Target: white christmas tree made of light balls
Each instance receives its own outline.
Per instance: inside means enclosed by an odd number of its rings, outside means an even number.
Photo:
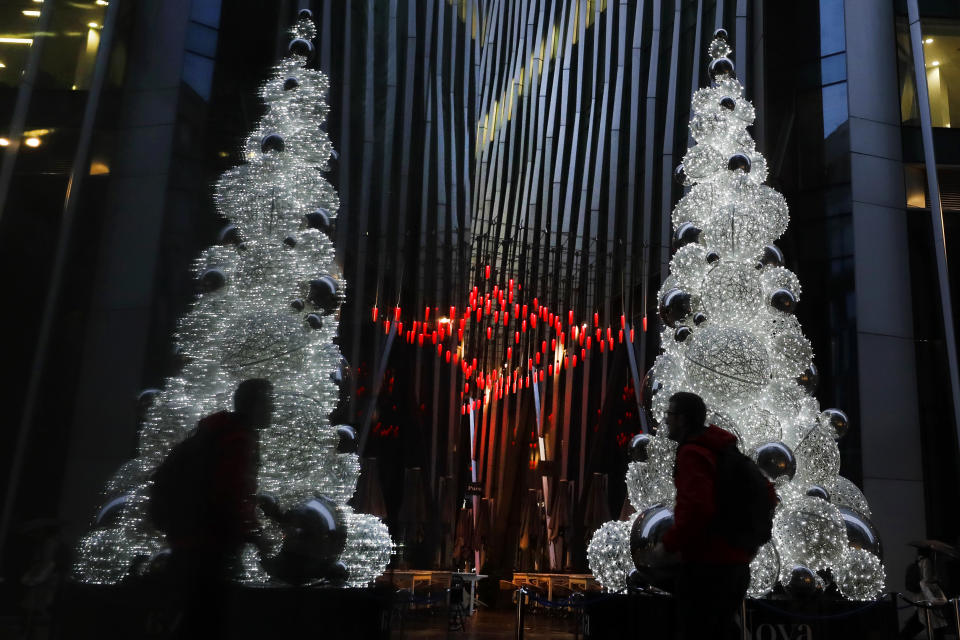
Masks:
[[[261,431],[258,493],[274,499],[281,510],[334,514],[341,538],[334,560],[340,563],[341,584],[363,587],[383,572],[394,549],[386,526],[377,517],[354,512],[348,504],[359,477],[359,459],[350,446],[356,437],[350,428],[331,424],[329,417],[337,407],[344,360],[335,341],[345,286],[335,261],[335,249],[330,237],[339,205],[337,193],[324,176],[333,148],[322,126],[326,118],[328,81],[322,72],[307,67],[316,31],[310,12],[303,10],[291,31],[290,56],[279,62],[259,93],[269,108],[247,140],[243,153],[245,162],[225,172],[215,186],[217,209],[232,222],[221,235],[219,244],[204,251],[195,265],[200,292],[191,310],[180,321],[174,338],[183,367],[156,392],[140,429],[137,457],[124,464],[107,483],[93,528],[80,542],[74,577],[87,583],[116,583],[164,554],[165,536],[153,527],[148,516],[150,475],[175,444],[189,435],[201,417],[232,408],[232,394],[242,380],[265,377],[274,384],[275,410],[271,427]],[[244,551],[242,580],[264,584],[271,580],[251,545]],[[279,526],[264,518],[265,533],[276,551],[281,550],[283,534]]]
[[[653,417],[662,424],[670,396],[680,390],[698,393],[708,407],[707,421],[735,434],[739,450],[752,457],[775,485],[780,502],[775,511],[773,539],[761,548],[751,564],[750,597],[763,597],[780,583],[790,595],[806,596],[828,588],[831,581],[848,600],[872,600],[882,594],[885,578],[879,538],[869,519],[871,511],[861,491],[849,480],[839,475],[840,457],[836,441],[848,430],[847,416],[838,409],[821,410],[814,393],[817,378],[812,349],[793,313],[801,292],[797,276],[785,267],[782,253],[773,243],[785,232],[789,218],[785,198],[766,184],[767,166],[747,130],[756,114],[734,74],[726,32],[719,29],[709,48],[711,84],[693,95],[690,131],[697,144],[688,150],[675,176],[688,190],[673,210],[676,250],[660,293],[662,351],[647,376]],[[587,549],[591,570],[606,589],[623,592],[634,563],[631,557],[631,530],[638,518],[646,532],[666,528],[652,521],[669,515],[676,497],[672,475],[676,446],[661,429],[656,435],[640,434],[633,439],[626,481],[629,499],[637,513],[627,521],[605,523],[594,535]]]

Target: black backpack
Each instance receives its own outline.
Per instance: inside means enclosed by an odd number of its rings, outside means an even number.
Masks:
[[[717,451],[715,497],[717,509],[712,529],[733,546],[747,551],[753,554],[772,537],[774,506],[770,498],[770,483],[753,460],[739,451],[735,443]]]
[[[214,464],[214,437],[203,428],[176,444],[152,475],[152,482],[149,492],[149,514],[156,528],[172,536],[183,536],[197,533],[204,528],[212,500],[212,471]]]

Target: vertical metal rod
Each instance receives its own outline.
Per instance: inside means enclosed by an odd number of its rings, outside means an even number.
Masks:
[[[948,362],[949,379],[953,404],[953,422],[960,446],[960,380],[949,279],[947,265],[947,251],[944,232],[944,222],[934,149],[925,61],[917,0],[907,0],[910,34],[921,126],[922,139],[930,200],[933,240],[936,258],[945,345]]]
[[[390,352],[396,335],[397,322],[392,322],[387,340],[379,362],[369,405],[364,417],[362,425],[358,449],[358,454],[362,457],[369,432],[370,426],[375,409],[385,372],[389,359]]]
[[[925,622],[925,633],[927,640],[934,640],[935,636],[934,630],[932,625],[933,619],[932,608],[928,605],[923,607]]]
[[[517,640],[523,640],[524,636],[524,619],[525,615],[524,606],[524,601],[526,597],[526,592],[525,588],[521,587],[517,590],[517,594],[516,625],[516,636]]]
[[[63,210],[51,275],[44,304],[40,327],[14,450],[0,524],[0,549],[3,549],[10,527],[21,475],[29,432],[33,424],[38,404],[41,383],[50,345],[54,322],[60,311],[57,305],[63,281],[83,179],[89,172],[89,153],[100,97],[107,73],[119,2],[113,2],[107,8],[91,81],[63,205]],[[7,155],[11,172],[14,157]],[[30,63],[39,64],[39,58],[35,59],[31,56]]]
[[[746,607],[746,599],[741,600],[740,616],[741,614],[741,632],[742,640],[750,640],[750,634],[748,628],[747,622]]]
[[[951,600],[953,608],[955,628],[958,638],[960,638],[960,598],[955,598]]]

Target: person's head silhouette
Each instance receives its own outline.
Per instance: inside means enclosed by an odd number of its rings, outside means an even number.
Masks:
[[[269,380],[258,378],[245,380],[239,384],[234,394],[234,411],[238,418],[247,426],[259,429],[270,427],[274,405],[273,384]]]

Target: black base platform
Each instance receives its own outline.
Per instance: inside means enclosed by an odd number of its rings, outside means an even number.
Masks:
[[[390,634],[391,589],[360,589],[316,588],[302,587],[254,588],[238,586],[230,591],[228,609],[224,618],[224,637],[235,638],[355,638],[388,639]],[[174,627],[180,611],[172,602],[171,594],[156,585],[104,586],[69,584],[61,591],[55,614],[53,637],[63,639],[129,639],[136,638],[165,639],[178,637]]]
[[[874,603],[862,603],[837,600],[820,600],[809,602],[800,602],[785,600],[747,600],[747,639],[756,640],[896,640],[898,631],[898,621],[895,601],[891,596]],[[675,609],[672,597],[638,593],[626,595],[607,595],[588,600],[585,607],[584,632],[587,639],[616,639],[655,638],[668,640],[673,638]]]

